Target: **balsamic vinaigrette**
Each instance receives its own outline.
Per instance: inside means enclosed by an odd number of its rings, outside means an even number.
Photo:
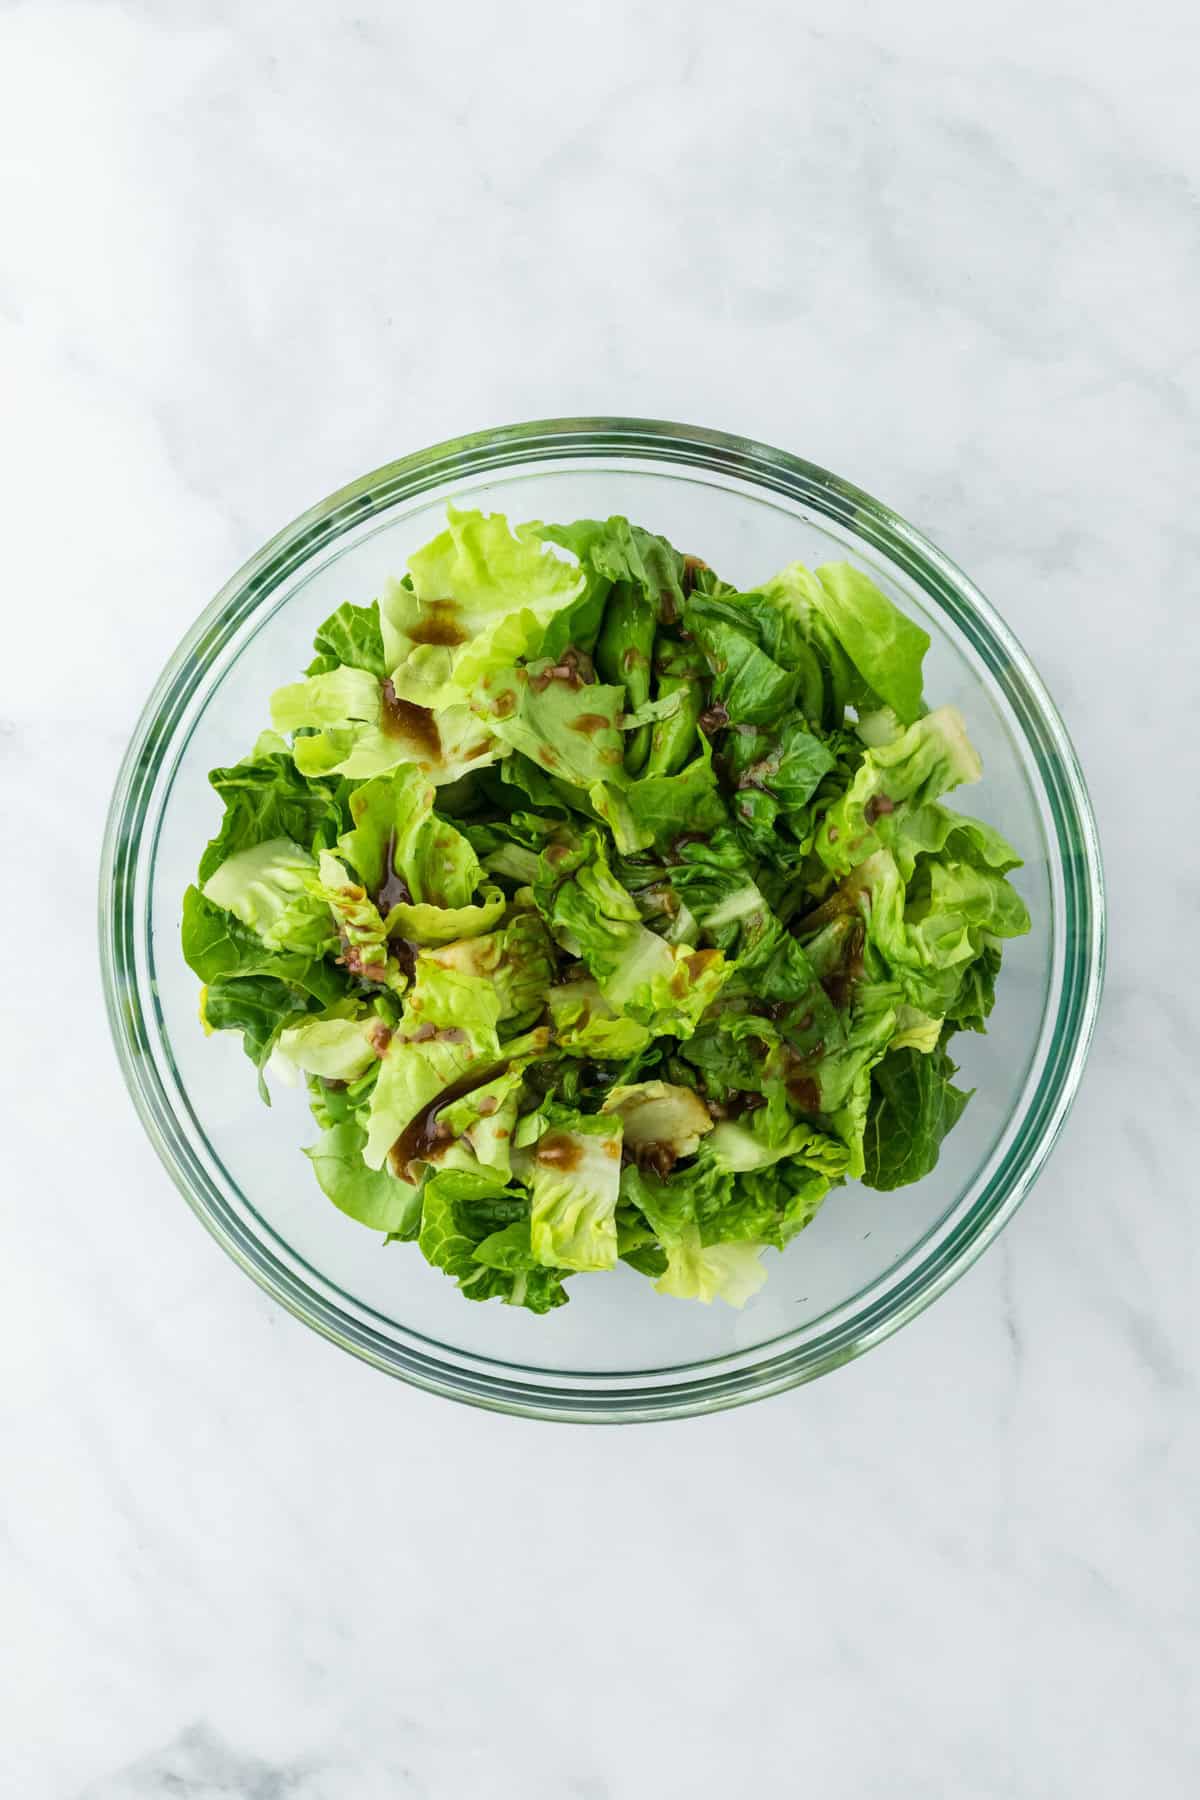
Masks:
[[[389,677],[382,683],[382,708],[380,726],[384,734],[396,738],[402,738],[419,748],[429,762],[441,761],[442,749],[440,733],[432,710],[400,698],[396,694],[392,681]]]
[[[494,1065],[480,1070],[470,1071],[444,1089],[417,1112],[390,1148],[389,1158],[394,1174],[414,1186],[417,1179],[412,1170],[412,1164],[431,1160],[431,1153],[451,1139],[452,1132],[439,1118],[443,1110],[496,1077],[503,1070],[503,1065]]]
[[[574,1171],[582,1163],[583,1147],[567,1133],[552,1132],[542,1136],[537,1143],[535,1158],[538,1163],[564,1173]]]
[[[466,642],[468,634],[462,627],[456,603],[448,598],[422,602],[422,616],[407,634],[414,644],[450,647],[457,647]]]
[[[849,1006],[853,988],[863,975],[863,952],[865,941],[865,927],[860,917],[854,921],[844,939],[838,963],[821,977],[821,985],[832,1004],[839,1010],[844,1010]]]
[[[541,671],[530,679],[530,686],[537,692],[543,692],[554,681],[562,682],[573,692],[595,680],[594,664],[589,654],[570,645],[562,654],[557,663]]]
[[[389,834],[385,849],[383,875],[375,897],[376,906],[384,920],[394,905],[401,904],[412,904],[412,895],[405,879],[395,871],[395,857],[397,834],[394,826]]]

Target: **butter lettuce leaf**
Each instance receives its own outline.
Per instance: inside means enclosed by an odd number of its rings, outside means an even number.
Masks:
[[[481,1301],[492,1297],[540,1314],[565,1303],[564,1271],[538,1264],[530,1248],[530,1197],[487,1174],[447,1170],[429,1175],[422,1188],[419,1247],[426,1260],[453,1278],[466,1298]]]
[[[653,1033],[689,1037],[723,985],[729,971],[720,952],[672,945],[643,925],[635,901],[614,877],[598,833],[588,830],[573,849],[559,844],[542,853],[533,892],[537,905],[559,944],[583,960],[612,1008],[649,1027]]]
[[[285,839],[310,855],[334,842],[343,823],[335,781],[307,781],[297,770],[286,748],[260,753],[257,745],[255,753],[241,762],[211,771],[209,781],[224,803],[224,814],[219,832],[208,845],[199,861],[198,882],[202,886],[230,856],[272,840]]]
[[[386,1233],[390,1239],[410,1240],[416,1236],[421,1221],[421,1199],[418,1189],[389,1172],[369,1169],[363,1161],[364,1131],[351,1120],[327,1128],[313,1145],[304,1149],[321,1189],[340,1211],[370,1229]]]
[[[958,1121],[972,1094],[953,1085],[957,1068],[943,1047],[929,1055],[912,1048],[889,1052],[872,1074],[871,1097],[865,1132],[865,1182],[868,1187],[890,1190],[923,1178],[936,1166],[942,1140]]]
[[[557,1107],[548,1126],[529,1151],[529,1183],[532,1200],[531,1245],[534,1256],[542,1265],[579,1271],[612,1268],[617,1260],[616,1210],[621,1174],[622,1124],[620,1118],[579,1113]]]

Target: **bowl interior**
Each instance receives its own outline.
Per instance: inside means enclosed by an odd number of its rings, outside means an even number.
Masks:
[[[322,537],[279,578],[277,560],[248,616],[207,623],[176,670],[175,700],[143,743],[141,810],[125,807],[129,878],[135,885],[126,975],[139,1012],[137,1055],[173,1138],[189,1196],[258,1278],[334,1334],[350,1319],[388,1365],[395,1347],[432,1368],[465,1371],[492,1399],[564,1381],[574,1390],[636,1387],[646,1371],[659,1383],[758,1367],[827,1331],[831,1321],[877,1321],[910,1298],[975,1207],[1000,1205],[1021,1131],[1053,1047],[1064,957],[1061,836],[1047,797],[1045,764],[996,672],[1004,647],[982,650],[898,554],[885,554],[844,503],[768,491],[734,472],[603,454],[465,474],[460,463],[419,493],[360,508],[335,537]],[[315,1136],[303,1090],[276,1089],[269,1111],[257,1099],[253,1072],[233,1035],[205,1038],[197,1021],[197,983],[179,955],[180,898],[220,814],[206,772],[245,753],[266,722],[269,692],[304,669],[316,625],[341,601],[367,602],[439,526],[447,498],[522,519],[628,514],[746,587],[796,558],[810,565],[850,556],[931,633],[927,695],[960,706],[984,762],[984,780],[952,801],[996,824],[1026,857],[1015,878],[1032,914],[1033,932],[1008,947],[989,1034],[955,1039],[963,1083],[977,1091],[932,1176],[914,1187],[883,1195],[855,1186],[834,1192],[812,1226],[782,1255],[767,1251],[768,1284],[742,1312],[665,1299],[629,1269],[571,1282],[571,1304],[542,1319],[497,1304],[471,1305],[409,1245],[389,1246],[336,1211],[319,1191],[299,1148]]]

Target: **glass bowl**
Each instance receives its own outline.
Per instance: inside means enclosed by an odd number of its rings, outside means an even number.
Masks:
[[[912,527],[852,485],[785,452],[713,432],[656,421],[585,419],[524,424],[447,442],[373,472],[322,502],[275,537],[227,585],[184,638],[150,697],[119,774],[108,823],[101,876],[101,947],[108,1011],[124,1075],[143,1122],[172,1179],[215,1238],[260,1286],[316,1330],[376,1367],[438,1394],[517,1414],[581,1421],[659,1419],[740,1404],[818,1376],[855,1357],[918,1313],[968,1267],[1010,1217],[1046,1161],[1079,1083],[1098,1004],[1103,964],[1103,892],[1097,836],[1085,786],[1064,726],[1021,647],[967,578]],[[851,557],[928,629],[927,693],[961,708],[984,761],[984,782],[954,798],[998,826],[1027,859],[1015,878],[1032,913],[1032,934],[1009,945],[988,1035],[957,1038],[963,1083],[977,1091],[930,1178],[895,1193],[840,1189],[784,1255],[767,1254],[768,1283],[742,1312],[665,1298],[628,1268],[573,1283],[571,1304],[543,1318],[497,1304],[472,1305],[410,1245],[388,1246],[325,1201],[299,1148],[313,1136],[303,1091],[281,1090],[266,1110],[236,1034],[204,1037],[197,1018],[197,983],[179,954],[180,899],[220,813],[206,771],[244,754],[265,722],[268,694],[307,664],[314,627],[342,600],[366,602],[438,528],[447,499],[527,520],[627,513],[746,587],[788,562]]]

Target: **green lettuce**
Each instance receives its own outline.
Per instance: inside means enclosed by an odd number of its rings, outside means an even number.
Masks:
[[[825,622],[873,693],[906,724],[912,723],[922,711],[922,662],[931,642],[927,633],[899,610],[863,572],[847,562],[822,565],[816,572],[818,587],[810,598],[815,611]]]
[[[385,655],[378,601],[372,601],[366,608],[343,602],[318,629],[314,638],[314,659],[305,673],[310,676],[332,672],[343,666],[364,671],[382,681],[389,673]]]
[[[494,1079],[506,1070],[519,1069],[548,1046],[550,1032],[542,1026],[500,1042],[501,1022],[521,1017],[528,993],[544,984],[546,938],[537,920],[520,914],[502,934],[420,952],[416,957],[414,981],[405,998],[403,1014],[383,1053],[380,1073],[371,1095],[364,1158],[369,1167],[381,1168],[388,1153],[420,1115],[438,1104],[438,1134],[422,1139],[400,1163],[400,1174],[413,1178],[408,1163],[438,1161],[455,1136],[445,1112],[445,1099]]]
[[[258,1091],[263,1102],[270,1105],[270,1093],[263,1074],[274,1053],[278,1039],[290,1024],[307,1018],[318,1004],[311,995],[290,983],[270,974],[214,978],[201,991],[200,1018],[207,1032],[233,1030],[241,1033],[244,1051],[258,1071]]]
[[[942,1141],[957,1122],[972,1094],[953,1085],[956,1067],[943,1047],[928,1055],[910,1048],[890,1051],[873,1072],[865,1139],[865,1183],[872,1188],[890,1190],[923,1178],[935,1167]]]
[[[623,1143],[636,1157],[649,1153],[669,1163],[694,1154],[704,1136],[713,1130],[713,1119],[708,1109],[693,1088],[655,1079],[611,1088],[601,1107],[602,1114],[614,1114],[619,1118],[623,1133]]]
[[[532,1205],[530,1228],[532,1252],[540,1264],[579,1271],[612,1268],[617,1260],[617,1232],[615,1218],[621,1174],[622,1125],[619,1118],[578,1113],[557,1107],[550,1123],[529,1151],[529,1181]]]
[[[413,765],[405,764],[364,782],[351,793],[348,803],[354,826],[339,839],[339,846],[369,891],[376,892],[385,886],[396,893],[398,880],[407,896],[391,905],[417,905],[454,910],[469,908],[482,877],[479,861],[468,839],[434,810],[435,788]]]
[[[322,850],[319,857],[316,878],[310,879],[311,891],[328,906],[339,936],[341,949],[338,959],[351,973],[369,982],[384,984],[399,991],[406,985],[406,978],[397,961],[389,952],[385,922],[363,886],[352,879],[342,862],[330,852]]]
[[[329,962],[304,950],[268,946],[259,933],[241,921],[234,913],[210,900],[194,886],[185,891],[181,932],[184,959],[202,982],[211,986],[222,979],[271,976],[313,999],[324,1008],[345,997],[345,979]]]
[[[481,698],[492,673],[537,655],[550,620],[579,594],[585,582],[577,563],[558,555],[533,525],[511,528],[503,516],[460,511],[452,506],[447,509],[447,529],[409,559],[409,585],[390,583],[382,602],[384,639],[398,697],[439,710],[461,703],[466,696]]]
[[[583,683],[556,675],[553,659],[542,659],[498,677],[489,695],[493,729],[502,740],[567,783],[587,788],[609,776],[621,766],[623,751],[622,725],[625,703],[624,689],[593,681]]]
[[[305,1019],[280,1031],[274,1047],[272,1065],[281,1065],[298,1075],[304,1073],[346,1083],[358,1080],[378,1058],[382,1026],[376,1014],[368,1013],[359,1015],[349,1008],[340,1006],[318,1017]]]
[[[319,957],[336,946],[337,936],[327,908],[314,890],[317,860],[286,838],[266,840],[227,857],[205,881],[202,891],[206,900],[232,914],[254,932],[268,948]]]
[[[271,725],[246,757],[211,774],[224,813],[183,902],[182,949],[200,981],[204,1028],[237,1031],[267,1099],[266,1076],[305,1089],[319,1136],[308,1152],[318,1184],[341,1212],[392,1240],[410,1240],[469,1297],[546,1312],[566,1301],[565,1278],[627,1264],[671,1296],[743,1305],[764,1280],[763,1252],[785,1250],[845,1181],[889,1189],[927,1175],[968,1099],[946,1048],[956,1031],[983,1032],[997,1001],[1003,944],[1031,929],[1015,849],[992,827],[944,803],[982,769],[955,708],[927,709],[922,680],[928,637],[863,571],[841,562],[811,571],[797,564],[743,589],[626,517],[512,526],[503,517],[450,507],[445,526],[374,599],[345,601],[317,626],[308,669],[273,695]]]
[[[647,774],[630,781],[605,781],[597,784],[589,793],[595,812],[611,829],[618,849],[627,854],[651,848],[662,849],[686,834],[712,832],[727,823],[727,811],[712,764],[711,748],[703,739],[700,754],[679,772],[669,775]]]
[[[421,1200],[417,1189],[386,1171],[370,1170],[363,1162],[364,1131],[356,1124],[349,1121],[334,1125],[322,1133],[317,1142],[305,1150],[322,1191],[346,1215],[373,1230],[385,1232],[391,1239],[410,1240],[416,1236],[421,1217]]]
[[[962,717],[956,708],[947,706],[925,715],[891,743],[867,750],[847,790],[828,810],[815,842],[820,860],[835,874],[844,874],[879,849],[890,844],[910,813],[963,783],[977,782],[982,772],[980,761],[968,738]]]
[[[548,999],[556,1043],[569,1055],[614,1059],[633,1055],[653,1042],[653,1034],[647,1025],[620,1012],[608,1003],[598,983],[589,977],[578,977],[549,989]]]
[[[718,1298],[739,1310],[767,1279],[760,1260],[763,1244],[750,1240],[704,1243],[698,1209],[703,1207],[706,1196],[705,1179],[684,1179],[674,1174],[668,1181],[644,1175],[631,1166],[622,1179],[622,1191],[649,1225],[666,1260],[666,1267],[655,1283],[658,1292],[678,1298],[698,1300],[706,1304]],[[732,1184],[722,1183],[718,1191],[728,1192]]]
[[[421,1221],[418,1245],[427,1261],[453,1278],[466,1298],[480,1301],[494,1297],[540,1314],[566,1302],[563,1289],[564,1271],[539,1265],[530,1248],[529,1197],[487,1174],[464,1171],[444,1171],[428,1176],[420,1193]]]
[[[342,824],[335,782],[309,781],[301,776],[286,748],[271,750],[257,746],[254,754],[237,764],[212,770],[208,779],[224,803],[224,814],[219,832],[205,849],[198,868],[198,881],[202,886],[229,857],[268,841],[287,840],[310,855],[334,842]]]
[[[732,724],[772,725],[795,706],[800,688],[800,674],[782,667],[761,647],[753,616],[739,606],[737,596],[725,601],[696,594],[683,609],[686,627],[705,655],[709,665],[713,697]]]
[[[689,1037],[703,1012],[718,994],[727,974],[724,958],[717,950],[694,951],[684,946],[672,946],[642,924],[633,898],[614,877],[597,832],[588,831],[573,850],[559,844],[543,852],[533,892],[538,907],[561,946],[583,960],[613,1008],[648,1026],[654,1032]]]

